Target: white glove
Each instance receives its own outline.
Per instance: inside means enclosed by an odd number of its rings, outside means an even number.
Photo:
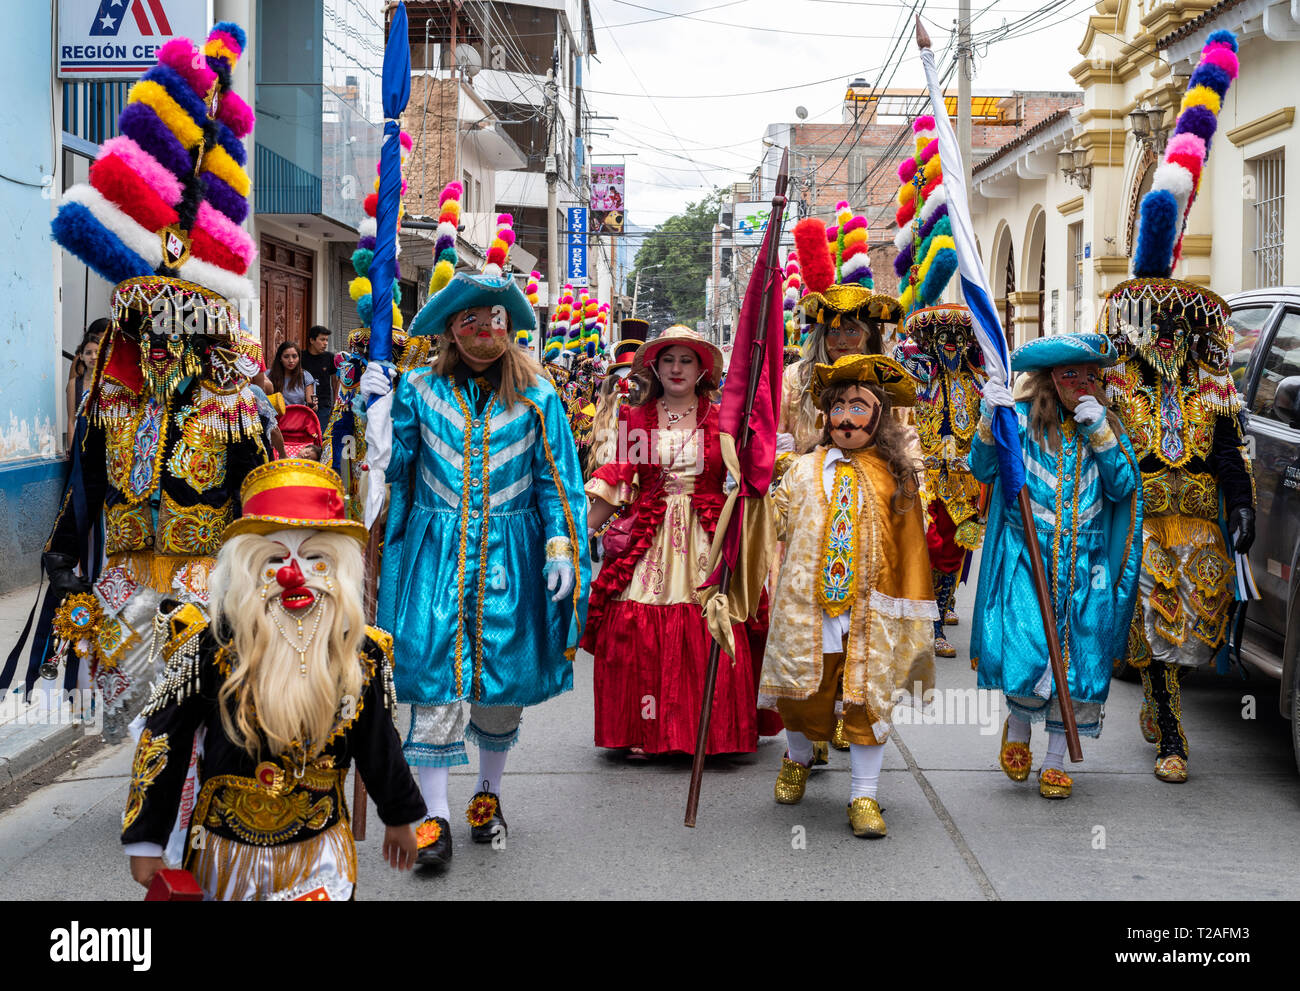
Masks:
[[[990,406],[998,406],[1014,408],[1015,403],[1010,389],[1003,383],[990,379],[984,385],[982,395]]]
[[[359,392],[367,398],[387,396],[392,390],[391,370],[382,363],[378,362],[370,362],[363,373],[359,382]]]
[[[385,474],[391,458],[392,432],[391,410],[393,399],[391,392],[376,400],[366,412],[366,453],[367,479],[366,500],[364,512],[366,527],[372,526],[382,510],[385,493]]]
[[[792,434],[788,433],[777,433],[776,438],[776,453],[793,453],[795,449],[795,442]]]
[[[575,581],[575,573],[571,563],[567,561],[548,561],[545,570],[547,591],[555,593],[551,597],[551,602],[560,602],[572,593]]]
[[[1074,420],[1082,426],[1090,426],[1104,417],[1105,413],[1104,409],[1098,400],[1092,396],[1084,396],[1079,400],[1073,413]]]

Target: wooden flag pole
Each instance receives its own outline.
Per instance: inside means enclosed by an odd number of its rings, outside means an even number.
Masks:
[[[788,183],[788,149],[783,152],[777,179],[768,226],[767,251],[762,261],[764,285],[758,312],[758,325],[752,341],[746,399],[741,420],[744,426],[737,448],[738,452],[744,450],[749,443],[751,418],[757,390],[764,365],[763,358],[767,341],[767,324],[770,311],[771,295],[765,283],[777,269],[779,247]],[[695,827],[713,701],[720,655],[720,644],[714,638],[710,649],[684,823],[688,827]],[[733,572],[723,557],[719,566],[718,592],[724,596],[729,594]],[[723,536],[715,534],[715,540]]]

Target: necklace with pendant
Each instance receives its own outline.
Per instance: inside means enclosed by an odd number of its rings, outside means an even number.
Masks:
[[[300,676],[305,677],[307,672],[306,665],[306,655],[316,635],[320,620],[321,611],[317,604],[312,607],[313,620],[310,632],[304,638],[302,618],[296,618],[296,638],[283,628],[279,618],[278,610],[271,610],[272,620],[281,634],[290,645],[299,655],[299,666]]]
[[[672,426],[681,420],[694,414],[696,407],[695,402],[686,410],[679,414],[672,411],[668,408],[666,402],[661,401],[661,407],[665,415],[668,427]]]

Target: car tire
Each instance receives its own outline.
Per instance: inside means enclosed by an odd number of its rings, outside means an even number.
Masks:
[[[1290,721],[1294,755],[1298,771],[1300,771],[1300,658],[1292,666],[1289,703],[1286,714]]]

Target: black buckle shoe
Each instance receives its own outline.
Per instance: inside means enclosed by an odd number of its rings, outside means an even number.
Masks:
[[[449,823],[441,817],[429,817],[416,829],[417,847],[416,865],[446,867],[452,858],[452,839]]]
[[[471,827],[471,839],[477,843],[491,843],[499,832],[504,836],[508,831],[507,824],[503,816],[499,796],[484,789],[473,796],[466,811],[466,817]]]

